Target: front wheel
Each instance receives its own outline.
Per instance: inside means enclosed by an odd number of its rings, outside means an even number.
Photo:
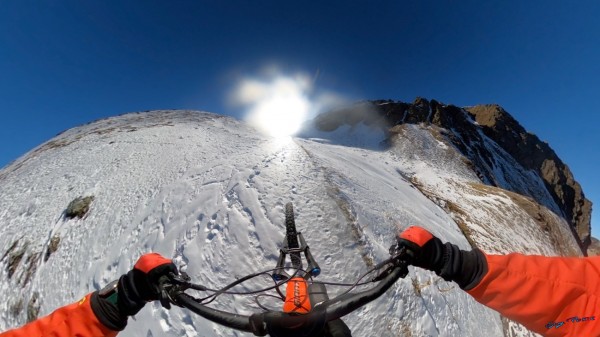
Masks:
[[[288,202],[285,206],[285,215],[286,233],[288,248],[293,249],[299,249],[298,237],[296,229],[294,213],[292,202]],[[302,262],[300,252],[291,252],[290,256],[292,263],[293,268],[298,269],[302,269]]]

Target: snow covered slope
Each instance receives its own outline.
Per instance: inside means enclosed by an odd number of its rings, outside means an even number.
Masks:
[[[486,251],[524,251],[548,254],[577,254],[573,247],[553,245],[551,238],[567,228],[564,220],[528,199],[479,185],[476,176],[458,155],[429,131],[412,124],[405,138],[397,137],[391,147],[384,150],[378,145],[386,136],[366,126],[319,133],[309,137],[283,140],[266,137],[244,123],[228,117],[194,111],[157,111],[125,115],[98,121],[62,133],[0,171],[0,291],[7,296],[0,303],[0,331],[19,325],[99,288],[129,270],[141,254],[153,251],[174,259],[196,282],[217,288],[247,274],[274,267],[283,237],[284,204],[293,201],[298,225],[323,271],[319,279],[352,282],[371,265],[384,260],[398,230],[417,223],[441,238],[467,249],[474,243]],[[344,318],[356,336],[504,336],[506,326],[498,314],[481,306],[454,285],[420,269],[411,269],[411,273],[375,302]],[[178,308],[167,311],[154,302],[142,310],[119,336],[242,336],[246,334],[228,330]],[[259,310],[251,297],[220,296],[215,307],[246,313]],[[67,218],[66,207],[77,197],[94,197],[84,218]],[[255,289],[272,283],[268,278],[247,283],[247,288]],[[551,219],[552,228],[542,228],[534,213]],[[509,209],[517,220],[508,222],[498,209]],[[331,289],[330,296],[345,289]]]

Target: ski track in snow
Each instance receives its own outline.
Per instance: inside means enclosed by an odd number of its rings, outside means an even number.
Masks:
[[[448,146],[414,127],[411,146],[399,143],[387,151],[380,150],[381,135],[359,126],[303,139],[278,140],[264,137],[238,120],[206,113],[162,111],[114,117],[69,130],[0,171],[0,222],[0,247],[24,249],[32,267],[21,261],[10,280],[4,257],[0,271],[0,290],[12,295],[0,304],[0,331],[24,323],[26,314],[12,314],[20,305],[25,308],[33,293],[38,292],[41,316],[100,287],[128,271],[142,253],[154,251],[170,257],[198,283],[217,289],[240,277],[275,266],[284,235],[284,204],[290,200],[294,205],[298,230],[303,233],[322,269],[321,280],[353,282],[373,264],[384,260],[398,230],[414,224],[424,226],[441,238],[466,249],[471,246],[451,216],[413,185],[414,178],[446,200],[470,199],[475,220],[471,225],[485,244],[487,229],[476,224],[488,219],[484,212],[477,213],[477,203],[508,204],[501,196],[478,197],[456,188],[452,181],[475,182],[479,179],[454,157],[447,157],[442,168],[431,165],[440,156],[448,156]],[[344,318],[355,336],[504,336],[500,315],[478,304],[456,286],[416,267],[379,299]],[[250,336],[216,325],[178,307],[168,311],[152,302],[130,321],[127,329],[119,336]],[[222,295],[212,306],[245,314],[260,311],[251,297]],[[87,216],[82,219],[66,219],[63,211],[74,197],[93,195],[95,199]],[[236,288],[250,290],[272,285],[271,279],[263,276]],[[57,251],[44,258],[54,236],[61,237]],[[333,287],[329,289],[330,298],[346,289]],[[510,336],[529,336],[526,330]],[[281,303],[265,301],[275,309]]]

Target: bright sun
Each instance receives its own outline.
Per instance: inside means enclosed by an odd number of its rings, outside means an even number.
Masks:
[[[250,79],[243,80],[234,93],[233,99],[237,103],[249,107],[246,120],[262,131],[274,137],[289,137],[298,132],[302,124],[308,116],[311,106],[307,93],[310,88],[310,82],[306,77],[298,75],[294,77],[278,76],[266,81]]]

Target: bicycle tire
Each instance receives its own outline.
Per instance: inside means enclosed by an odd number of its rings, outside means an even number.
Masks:
[[[288,248],[293,249],[299,249],[298,237],[295,222],[294,212],[292,203],[290,202],[285,205],[285,213],[286,235],[288,244]],[[291,252],[290,256],[292,263],[293,268],[298,269],[302,269],[302,263],[301,256],[300,252]]]

